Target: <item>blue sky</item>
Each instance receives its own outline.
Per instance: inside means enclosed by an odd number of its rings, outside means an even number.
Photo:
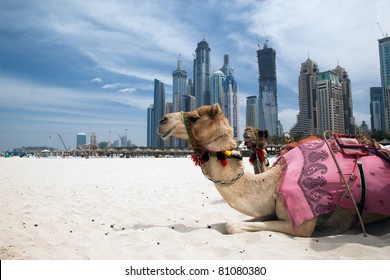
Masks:
[[[153,82],[155,78],[163,81],[166,85],[166,101],[172,101],[172,72],[176,69],[178,56],[182,54],[183,66],[191,78],[193,56],[198,42],[205,38],[211,49],[211,67],[213,72],[222,67],[224,54],[229,54],[231,65],[240,90],[241,130],[245,124],[245,97],[258,94],[258,74],[256,52],[268,37],[270,47],[276,49],[278,89],[279,117],[286,131],[295,123],[298,110],[298,87],[297,82],[301,64],[309,57],[318,63],[320,71],[334,69],[338,63],[348,71],[352,84],[354,114],[358,125],[364,120],[369,124],[369,87],[380,85],[378,45],[377,40],[382,37],[378,21],[384,33],[390,33],[390,2],[386,0],[330,0],[326,1],[298,0],[176,1],[171,0],[161,1],[116,1],[68,0],[26,1],[0,0],[0,150],[32,145],[48,145],[63,148],[56,134],[61,134],[67,146],[75,148],[77,132],[97,133],[98,141],[107,141],[111,130],[111,141],[126,133],[135,145],[146,146],[146,109],[153,101]]]

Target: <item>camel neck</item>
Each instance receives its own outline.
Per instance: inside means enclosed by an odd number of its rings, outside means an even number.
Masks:
[[[236,148],[237,145],[236,144],[234,140],[228,135],[223,135],[207,143],[202,144],[198,144],[194,147],[201,147],[206,150],[211,151],[224,151],[228,150],[231,151]]]
[[[274,213],[276,205],[274,194],[277,194],[279,183],[281,179],[283,171],[283,164],[279,163],[279,164],[265,172],[260,174],[244,173],[240,178],[228,184],[215,183],[215,186],[229,206],[246,215],[256,217],[271,215]],[[214,178],[221,178],[226,179],[233,174],[237,174],[237,173],[241,167],[232,168],[231,170],[227,169],[223,173],[216,163],[213,165],[207,165],[207,172],[210,172]],[[217,177],[217,171],[214,169],[219,169],[221,177]]]
[[[203,161],[200,165],[205,176],[214,180],[211,181],[226,181],[231,179],[240,173],[244,174],[244,167],[242,162],[242,158],[241,156],[229,151],[225,151],[223,154],[224,158],[222,160],[220,156],[220,151],[214,155],[209,157],[206,161]],[[229,154],[229,157],[224,155]]]

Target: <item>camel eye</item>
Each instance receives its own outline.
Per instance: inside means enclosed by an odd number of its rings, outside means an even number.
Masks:
[[[189,117],[189,120],[193,123],[195,123],[200,117],[196,115],[193,115]]]

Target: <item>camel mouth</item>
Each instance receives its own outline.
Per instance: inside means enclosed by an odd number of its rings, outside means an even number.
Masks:
[[[250,135],[244,134],[243,137],[245,141],[250,141],[252,139]]]
[[[173,127],[164,133],[158,133],[160,134],[162,139],[165,140],[172,135],[176,128],[177,127]]]

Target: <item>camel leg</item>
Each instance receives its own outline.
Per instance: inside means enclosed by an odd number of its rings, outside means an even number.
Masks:
[[[260,222],[269,221],[273,221],[277,220],[277,218],[275,214],[272,215],[259,217],[257,217],[247,220],[244,221],[246,222]]]
[[[251,232],[262,231],[272,231],[279,232],[295,236],[310,237],[314,231],[316,223],[316,219],[312,219],[295,228],[291,225],[290,221],[286,221],[278,220],[274,221],[254,222],[239,222],[229,223],[226,225],[228,233],[232,234],[233,233]]]
[[[259,166],[256,161],[255,163],[254,161],[253,165],[254,169],[254,174],[258,174],[261,173]]]
[[[261,173],[265,172],[266,171],[266,167],[265,163],[261,163],[260,167]]]

